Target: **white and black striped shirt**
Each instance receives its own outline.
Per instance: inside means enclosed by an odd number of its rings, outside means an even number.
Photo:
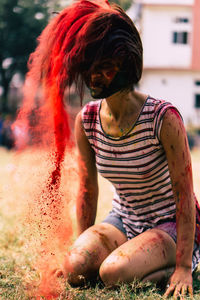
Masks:
[[[129,239],[146,230],[164,222],[175,221],[175,216],[176,208],[166,156],[162,145],[160,141],[160,132],[164,115],[167,109],[175,107],[171,103],[148,97],[145,102],[137,119],[130,130],[126,135],[119,138],[114,138],[106,134],[102,127],[100,117],[101,100],[89,102],[82,110],[82,120],[85,133],[96,155],[96,165],[99,173],[110,181],[115,188],[116,192],[112,203],[114,211],[121,217]]]

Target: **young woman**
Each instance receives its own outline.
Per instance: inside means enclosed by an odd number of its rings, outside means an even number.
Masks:
[[[119,282],[130,282],[134,279],[160,281],[169,278],[169,285],[166,291],[166,296],[172,294],[176,297],[187,293],[192,294],[192,272],[197,266],[200,259],[199,246],[199,217],[197,203],[193,190],[191,161],[187,138],[182,119],[178,111],[171,103],[137,92],[135,88],[142,75],[142,44],[138,31],[131,20],[120,7],[108,4],[108,1],[95,1],[79,0],[60,13],[46,28],[39,39],[39,46],[31,57],[32,68],[29,75],[41,82],[45,90],[44,94],[52,103],[56,103],[55,121],[60,108],[63,122],[59,122],[54,128],[58,136],[56,141],[60,148],[58,162],[62,161],[66,142],[63,123],[66,119],[63,108],[61,104],[66,87],[70,87],[73,81],[82,97],[84,84],[88,87],[94,100],[87,104],[77,116],[75,128],[75,132],[80,161],[80,173],[81,181],[77,204],[77,223],[79,236],[75,242],[65,264],[65,272],[69,282],[77,285],[99,273],[102,280],[107,286],[114,286]],[[115,188],[112,210],[101,224],[95,224],[98,194],[97,172],[109,180]]]
[[[120,282],[130,282],[137,278],[145,281],[149,280],[160,281],[170,277],[166,295],[174,294],[177,298],[179,294],[185,295],[188,291],[192,296],[192,272],[196,267],[199,261],[199,250],[197,240],[195,242],[196,214],[196,203],[193,190],[191,161],[187,138],[182,119],[178,111],[171,103],[137,92],[134,88],[141,76],[142,70],[142,44],[138,33],[132,22],[119,7],[113,6],[105,10],[99,9],[87,20],[89,29],[85,33],[84,39],[92,41],[84,50],[84,59],[81,65],[81,76],[90,90],[92,97],[99,100],[88,103],[77,116],[75,128],[75,132],[80,161],[81,184],[77,204],[77,220],[79,236],[72,249],[66,265],[71,271],[68,280],[71,284],[79,284],[86,278],[90,278],[99,272],[100,277],[107,286],[113,286]],[[94,225],[96,215],[98,194],[97,171],[114,185],[116,192],[113,201],[113,209],[102,223]]]

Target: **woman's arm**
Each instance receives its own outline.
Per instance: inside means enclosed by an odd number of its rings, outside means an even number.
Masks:
[[[177,236],[176,259],[176,264],[175,271],[170,280],[170,285],[165,294],[167,296],[173,293],[176,298],[179,293],[184,294],[188,292],[192,295],[192,276],[191,271],[195,229],[195,215],[196,213],[193,189],[192,170],[190,153],[186,134],[184,126],[180,116],[175,109],[169,109],[165,114],[161,131],[161,141],[165,151],[168,162],[171,178],[173,191],[176,203],[176,220]]]
[[[85,230],[94,224],[96,216],[97,203],[98,195],[98,190],[97,171],[95,161],[95,154],[89,143],[84,131],[82,123],[81,112],[76,116],[75,129],[75,135],[79,158],[78,157],[79,163],[79,169],[80,183],[78,195],[76,203],[77,226],[78,236]]]

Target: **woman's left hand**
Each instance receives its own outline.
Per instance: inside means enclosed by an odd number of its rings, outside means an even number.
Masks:
[[[170,296],[173,296],[175,300],[176,299],[181,298],[179,299],[184,299],[185,296],[188,295],[192,298],[193,296],[193,282],[191,270],[192,269],[188,268],[180,267],[182,268],[177,268],[170,278],[169,285],[164,295],[166,298]]]

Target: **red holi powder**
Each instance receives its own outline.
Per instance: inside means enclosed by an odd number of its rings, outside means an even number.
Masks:
[[[64,101],[65,95],[69,95],[71,86],[73,82],[82,100],[84,89],[84,83],[80,76],[80,70],[85,62],[85,50],[90,43],[98,42],[110,28],[110,23],[105,23],[108,13],[114,13],[107,0],[92,1],[80,0],[65,9],[53,19],[43,31],[38,40],[38,45],[35,52],[31,54],[28,65],[29,69],[26,78],[23,91],[24,95],[23,102],[13,127],[16,137],[17,157],[19,161],[25,157],[27,158],[25,171],[20,170],[23,164],[18,164],[21,176],[20,180],[23,184],[23,191],[26,190],[25,198],[26,202],[26,227],[30,228],[30,236],[35,245],[30,247],[36,248],[40,260],[36,263],[41,273],[41,281],[39,286],[33,294],[38,297],[43,296],[49,299],[58,295],[62,289],[58,281],[56,283],[55,269],[62,265],[73,235],[73,228],[71,218],[73,207],[70,202],[75,203],[76,194],[78,190],[79,180],[77,169],[77,159],[71,135],[69,120]],[[98,13],[100,17],[100,35],[93,34]],[[115,14],[120,15],[116,10]]]
[[[13,127],[14,130],[19,129],[25,134],[19,136],[15,143],[18,147],[18,158],[28,149],[31,151],[33,162],[29,161],[30,166],[30,170],[27,169],[27,184],[30,190],[27,196],[27,213],[25,218],[27,225],[30,229],[33,246],[38,253],[39,260],[35,264],[40,274],[41,280],[37,289],[31,292],[33,296],[41,297],[44,296],[49,299],[57,297],[62,291],[62,286],[52,270],[60,268],[63,263],[64,257],[71,242],[73,231],[70,208],[70,201],[75,202],[75,192],[78,188],[77,184],[78,180],[75,162],[74,146],[71,137],[71,131],[69,127],[69,118],[63,101],[64,89],[62,91],[58,88],[55,71],[54,69],[49,76],[45,76],[43,81],[37,75],[41,73],[37,61],[37,57],[35,57],[32,62],[24,87],[24,98],[16,121]],[[34,165],[34,155],[40,155],[40,161],[36,169]],[[32,168],[36,170],[32,174]],[[31,177],[28,172],[33,176]]]
[[[102,72],[106,75],[104,76],[110,80],[112,80],[117,73],[117,71],[113,70],[109,70],[111,71]]]
[[[61,175],[59,179],[59,185],[51,185],[51,175],[55,169],[54,160],[49,155],[47,150],[35,149],[31,147],[28,150],[17,153],[14,161],[15,165],[15,172],[12,177],[16,180],[15,184],[18,188],[14,195],[16,203],[13,207],[21,205],[21,211],[24,210],[23,222],[23,226],[25,230],[26,243],[27,251],[36,256],[36,262],[34,258],[31,265],[36,269],[40,276],[40,281],[29,283],[29,295],[39,297],[44,296],[48,299],[55,297],[62,293],[64,286],[62,281],[56,275],[56,270],[61,270],[69,247],[71,245],[74,231],[74,219],[71,218],[75,213],[74,207],[78,189],[79,181],[76,162],[76,155],[72,151],[74,148],[66,150],[64,160],[61,167]]]

